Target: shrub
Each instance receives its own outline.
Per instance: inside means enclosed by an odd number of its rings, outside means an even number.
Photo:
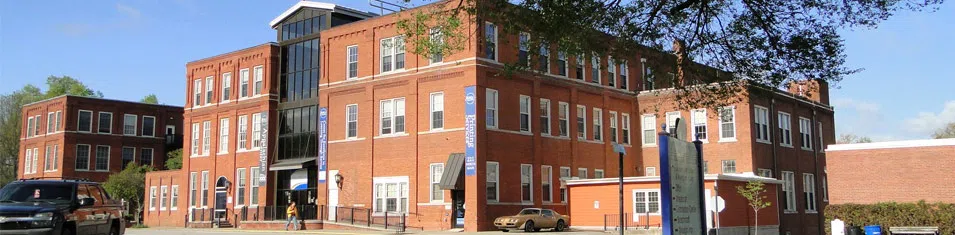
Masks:
[[[862,205],[854,204],[830,205],[826,207],[826,228],[827,234],[830,234],[830,223],[833,219],[838,218],[844,221],[846,225],[852,224],[857,226],[874,225],[881,225],[884,231],[890,227],[911,226],[922,226],[939,227],[940,234],[955,234],[955,204],[947,203],[928,203],[921,201],[916,203],[898,203],[892,202]]]

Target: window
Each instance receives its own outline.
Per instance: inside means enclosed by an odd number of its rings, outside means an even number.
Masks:
[[[33,153],[32,149],[27,148],[25,151],[24,169],[24,173],[31,173],[30,168],[31,170],[32,165]],[[79,159],[76,161],[79,162]]]
[[[228,152],[229,138],[229,118],[223,118],[221,119],[220,120],[219,130],[218,149],[218,153],[226,153]]]
[[[599,84],[601,83],[601,65],[600,58],[598,54],[594,53],[591,58],[591,82]]]
[[[557,71],[558,75],[562,76],[566,76],[568,75],[567,56],[566,52],[562,51],[558,51],[557,64]]]
[[[794,182],[795,184],[794,177],[794,173],[789,171],[782,171],[782,180],[784,181],[783,190],[785,195],[783,205],[784,203],[784,211],[788,213],[792,213],[796,212],[796,202],[795,191]]]
[[[542,192],[542,201],[547,202],[553,202],[552,193],[552,176],[553,178],[552,171],[552,167],[545,165],[541,167],[541,174],[542,180],[541,184]]]
[[[203,130],[202,137],[203,135],[202,146],[202,155],[207,156],[208,156],[210,151],[211,135],[211,122],[209,121],[204,121],[203,124]]]
[[[358,74],[358,46],[356,45],[346,47],[348,57],[347,58],[347,73],[346,78],[348,79],[357,78]]]
[[[645,191],[637,191],[635,190],[633,194],[633,199],[634,217],[642,215],[649,213],[654,214],[660,213],[660,192],[657,190]]]
[[[207,104],[211,104],[213,100],[213,96],[214,78],[210,76],[206,78],[206,82],[205,86],[206,90],[205,95],[205,103]]]
[[[435,129],[443,129],[444,125],[444,96],[442,92],[436,92],[430,94],[430,110],[431,124],[430,129],[434,130]]]
[[[569,104],[564,102],[559,102],[559,110],[558,117],[559,123],[558,121],[559,127],[559,135],[563,137],[568,137],[569,135],[568,127],[569,123],[568,116],[569,118]]]
[[[805,150],[812,150],[812,145],[811,140],[812,142],[811,133],[812,130],[811,125],[811,120],[806,118],[800,117],[799,120],[800,128],[801,144],[801,148]]]
[[[140,158],[140,163],[144,165],[152,165],[153,161],[153,157],[154,151],[152,148],[143,148],[141,149]]]
[[[577,136],[578,140],[586,140],[586,132],[587,134],[586,125],[586,107],[582,105],[578,105],[577,108],[576,112],[577,118]]]
[[[236,205],[240,206],[245,205],[246,193],[246,169],[242,168],[238,168],[236,172],[236,183],[235,181],[236,189]]]
[[[141,133],[142,136],[147,136],[151,137],[155,136],[155,122],[156,118],[151,116],[143,116],[143,121]]]
[[[240,82],[239,86],[240,92],[240,97],[243,98],[249,97],[249,86],[248,88],[249,80],[249,68],[245,68],[240,70]]]
[[[207,171],[202,171],[201,174],[202,174],[201,185],[201,206],[205,209],[208,205],[209,197],[208,192],[209,194],[209,172]]]
[[[38,164],[39,154],[39,149],[37,148],[33,148],[33,152],[32,165],[30,171],[32,173],[36,173],[39,163]]]
[[[403,133],[405,124],[404,120],[405,102],[404,98],[395,98],[393,99],[380,100],[380,105],[381,110],[380,119],[380,135],[385,135],[399,133]]]
[[[380,58],[381,62],[380,69],[382,73],[403,69],[405,64],[405,48],[403,36],[394,37],[382,39],[380,43]]]
[[[521,197],[522,202],[532,202],[533,198],[532,189],[532,178],[533,172],[532,165],[528,164],[520,164],[521,170]]]
[[[822,175],[821,178],[823,198],[824,201],[827,202],[829,201],[828,194],[827,179],[826,175]]]
[[[595,169],[594,176],[595,179],[600,179],[605,177],[604,172],[604,170],[600,169]]]
[[[78,123],[77,130],[80,132],[91,132],[92,130],[92,111],[80,110],[78,114]]]
[[[620,61],[619,67],[620,69],[619,74],[620,83],[619,81],[620,87],[620,88],[625,90],[629,89],[628,70],[628,63],[625,59],[624,61]]]
[[[75,170],[89,170],[90,146],[82,144],[78,144],[76,147],[76,151]],[[30,153],[28,149],[27,155],[29,160]]]
[[[585,80],[585,75],[584,68],[585,70],[584,56],[582,55],[577,55],[575,59],[576,59],[576,63],[575,64],[576,68],[575,73],[577,79],[581,80]]]
[[[698,139],[703,142],[707,142],[707,118],[706,109],[695,109],[691,111],[691,115],[692,131],[693,135],[689,139],[693,140]]]
[[[529,52],[528,54],[529,46],[529,39],[530,35],[528,33],[522,32],[519,35],[519,44],[518,61],[518,65],[529,66]]]
[[[497,26],[489,22],[485,22],[485,58],[497,61]]]
[[[609,117],[610,125],[609,123],[610,129],[610,138],[611,142],[616,143],[618,142],[618,130],[617,113],[614,111],[609,111]]]
[[[247,149],[247,128],[248,122],[246,114],[241,116],[239,116],[237,122],[238,126],[237,139],[237,149],[239,150],[243,150]],[[195,123],[194,126],[198,126]]]
[[[791,118],[790,114],[783,112],[778,112],[778,124],[780,139],[780,146],[792,147],[791,128]]]
[[[199,153],[199,123],[193,123],[192,126],[191,132],[192,136],[191,140],[191,156],[197,156]]]
[[[374,209],[375,213],[407,213],[408,199],[409,195],[407,178],[400,179],[379,178],[375,180],[374,187],[375,190],[374,195],[375,196]]]
[[[99,112],[98,129],[98,133],[111,133],[112,127],[112,113],[106,112]]]
[[[264,89],[264,70],[263,66],[259,65],[254,67],[254,94],[257,95],[262,94],[262,90]]]
[[[249,197],[250,199],[249,204],[252,206],[256,206],[258,205],[260,181],[260,174],[259,169],[261,168],[255,167],[250,167],[250,182],[249,184],[251,188]]]
[[[261,146],[261,142],[262,120],[262,113],[255,113],[251,115],[252,117],[252,136],[251,141],[252,147],[253,149],[257,149]]]
[[[597,141],[601,141],[602,139],[602,110],[598,108],[594,108],[593,111],[593,135],[594,135],[593,139]]]
[[[571,179],[571,169],[568,167],[560,167],[560,173],[559,171],[561,181],[565,181]],[[567,202],[568,195],[567,194],[568,192],[565,184],[561,183],[563,184],[560,184],[560,202]]]
[[[58,145],[53,145],[52,150],[50,154],[51,156],[50,163],[48,163],[50,169],[47,170],[52,171],[57,171],[58,169]]]
[[[645,84],[644,85],[644,90],[651,90],[655,89],[655,77],[653,73],[654,72],[652,68],[646,65],[646,61],[645,59],[641,59],[641,64],[643,68],[643,79]]]
[[[95,170],[98,171],[109,171],[110,146],[100,145],[96,147]]]
[[[679,111],[675,111],[671,112],[667,112],[666,115],[666,131],[672,135],[678,135],[683,136],[681,135],[685,133],[676,133],[677,131],[676,123],[677,125],[677,120],[681,119],[681,115]],[[686,120],[682,120],[680,121],[684,121]]]
[[[178,197],[179,186],[177,185],[172,185],[171,188],[170,192],[171,190],[170,204],[171,210],[177,210],[178,201],[179,195]]]
[[[156,210],[157,198],[157,190],[156,186],[152,186],[150,187],[149,206],[149,210],[154,211]]]
[[[530,114],[531,116],[531,100],[529,96],[521,95],[519,100],[520,104],[520,132],[531,132]]]
[[[222,101],[226,101],[230,100],[231,91],[231,73],[223,73],[222,76],[222,90],[221,99]],[[247,70],[242,70],[247,72]]]
[[[58,130],[62,130],[62,111],[56,111],[56,115],[55,113],[56,119],[55,130],[60,131]],[[820,132],[821,134],[821,131]]]
[[[539,47],[539,53],[538,57],[539,61],[539,70],[544,73],[550,73],[550,66],[549,62],[550,56],[549,48],[549,44],[545,42],[542,42]]]
[[[442,33],[439,28],[430,28],[430,40],[433,45],[442,46],[444,42]],[[443,61],[443,57],[442,50],[434,50],[430,55],[430,63],[432,64],[439,63]]]
[[[166,210],[168,203],[167,198],[168,192],[168,187],[166,186],[161,186],[161,190],[159,202],[160,206],[160,210]]]
[[[497,120],[498,118],[498,91],[486,87],[486,126],[489,128],[496,129],[498,126]]]
[[[622,116],[621,126],[622,128],[622,136],[621,134],[623,144],[630,144],[630,115],[627,113],[623,113]]]
[[[197,205],[197,197],[196,199],[197,193],[197,173],[195,172],[190,172],[190,191],[189,196],[190,204],[190,208],[195,208]]]
[[[735,106],[728,106],[719,108],[720,128],[720,141],[730,141],[735,140],[736,136],[735,123]]]
[[[755,126],[755,130],[756,138],[757,142],[770,143],[770,139],[768,130],[769,122],[768,110],[764,107],[756,106],[754,109],[754,113],[755,121],[754,119]]]
[[[49,112],[48,115],[47,120],[47,124],[46,133],[49,134],[50,134],[56,131],[56,126],[55,128],[56,123],[55,118],[55,113],[53,112]]]
[[[34,118],[32,117],[28,117],[27,127],[27,131],[26,135],[28,138],[33,136],[34,130],[36,127],[36,123]]]
[[[123,147],[122,150],[122,164],[121,169],[125,170],[130,162],[134,162],[135,158],[135,148],[131,147]]]
[[[722,173],[726,174],[731,173],[736,173],[736,164],[735,160],[722,160]]]
[[[826,146],[823,138],[823,133],[822,122],[817,122],[818,132],[819,146],[818,151],[820,152],[824,152]]]
[[[656,119],[655,115],[651,114],[646,114],[642,116],[642,121],[643,145],[647,146],[648,145],[656,145]]]
[[[495,162],[488,161],[486,164],[487,168],[486,175],[486,194],[487,200],[491,202],[495,202],[499,201],[499,163]]]
[[[708,173],[708,161],[703,161],[702,165],[702,169],[704,174]]]
[[[47,145],[45,149],[44,156],[44,171],[50,171],[52,161],[51,163],[51,160],[52,146]]]
[[[588,175],[588,171],[587,168],[578,168],[577,178],[578,177],[580,179],[587,179]]]
[[[654,167],[646,167],[645,170],[645,176],[656,176],[656,168]]]
[[[123,134],[126,135],[130,136],[134,136],[138,133],[136,133],[138,117],[137,115],[126,114],[124,115],[124,119]]]
[[[759,168],[761,169],[757,169],[757,175],[762,177],[773,178],[773,173],[771,169],[765,169]]]
[[[357,138],[357,129],[358,109],[357,104],[351,104],[346,106],[346,138]]]
[[[431,192],[430,201],[440,201],[438,202],[444,201],[444,192],[440,187],[440,183],[444,168],[444,163],[434,163],[429,165],[430,171],[430,188]]]
[[[201,79],[195,79],[193,85],[193,105],[194,107],[201,106],[201,92],[202,94],[201,83],[202,85]]]
[[[33,118],[35,119],[34,134],[32,135],[36,136],[40,135],[40,129],[41,123],[40,125],[41,119],[41,115],[37,115]]]
[[[615,87],[616,73],[616,66],[615,62],[613,58],[608,57],[608,67],[607,65],[608,71],[608,83],[607,85],[611,87]]]
[[[541,114],[540,118],[541,126],[541,133],[542,135],[546,134],[549,135],[551,134],[550,127],[551,125],[550,120],[550,101],[547,99],[541,99],[540,102],[540,110]]]

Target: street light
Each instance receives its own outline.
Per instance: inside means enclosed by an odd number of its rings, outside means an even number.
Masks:
[[[624,202],[623,171],[623,161],[625,153],[625,149],[623,145],[615,143],[614,146],[614,150],[619,154],[618,163],[619,192],[619,234],[624,235],[624,221],[625,223],[624,214]]]

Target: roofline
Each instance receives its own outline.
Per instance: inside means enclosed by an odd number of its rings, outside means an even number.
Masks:
[[[229,52],[213,56],[200,59],[188,62],[185,64],[188,65],[203,62],[210,60],[216,59],[227,56],[242,52],[266,45],[277,46],[278,46],[278,43],[274,42],[266,42],[268,43],[264,43],[249,47]]]
[[[68,98],[72,97],[75,98],[82,98],[107,101],[115,102],[128,103],[140,105],[158,106],[162,107],[171,108],[183,109],[185,107],[179,106],[168,105],[162,104],[152,104],[140,102],[124,100],[102,98],[94,97],[81,96],[65,94],[58,96],[54,97],[38,101],[37,101],[22,105],[21,108],[27,107],[28,106],[50,101],[51,100],[67,97]]]
[[[356,17],[365,19],[375,17],[379,15],[373,13],[367,12],[363,12],[356,9],[334,4],[321,2],[317,2],[302,0],[297,3],[269,22],[270,27],[274,29],[280,22],[290,16],[295,12],[300,9],[304,7],[316,8],[321,9],[328,10],[332,12],[336,12]]]
[[[830,145],[826,148],[825,152],[836,151],[867,150],[878,149],[908,148],[917,147],[928,147],[951,146],[955,146],[955,138],[949,138],[945,139],[930,139],[916,140],[894,141],[884,142],[866,143],[844,144],[840,144]]]
[[[765,183],[778,184],[782,184],[783,181],[771,178],[757,176],[750,173],[745,173],[743,174],[706,174],[703,179],[706,181],[725,180],[745,182],[752,181],[757,181]],[[587,185],[604,184],[619,183],[619,178],[604,178],[600,179],[591,179],[569,180],[565,184],[569,186],[578,185]],[[623,180],[626,183],[647,183],[660,182],[660,176],[640,176],[638,177],[624,177]]]

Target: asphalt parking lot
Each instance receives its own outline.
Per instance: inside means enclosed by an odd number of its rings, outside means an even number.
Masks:
[[[146,229],[127,229],[125,234],[134,235],[204,235],[233,234],[258,235],[293,234],[315,234],[338,235],[350,235],[395,234],[395,233],[368,231],[321,230],[299,231],[251,230],[229,229],[194,229],[172,228],[150,228]],[[601,232],[595,232],[572,231],[568,232],[535,232],[529,234],[540,235],[551,234],[572,235],[595,234],[605,234]],[[413,232],[405,234],[436,234],[465,234],[462,232],[439,232],[429,231],[427,232]],[[492,231],[488,232],[479,232],[475,234],[523,234],[523,232],[516,231],[505,233],[497,231]]]

